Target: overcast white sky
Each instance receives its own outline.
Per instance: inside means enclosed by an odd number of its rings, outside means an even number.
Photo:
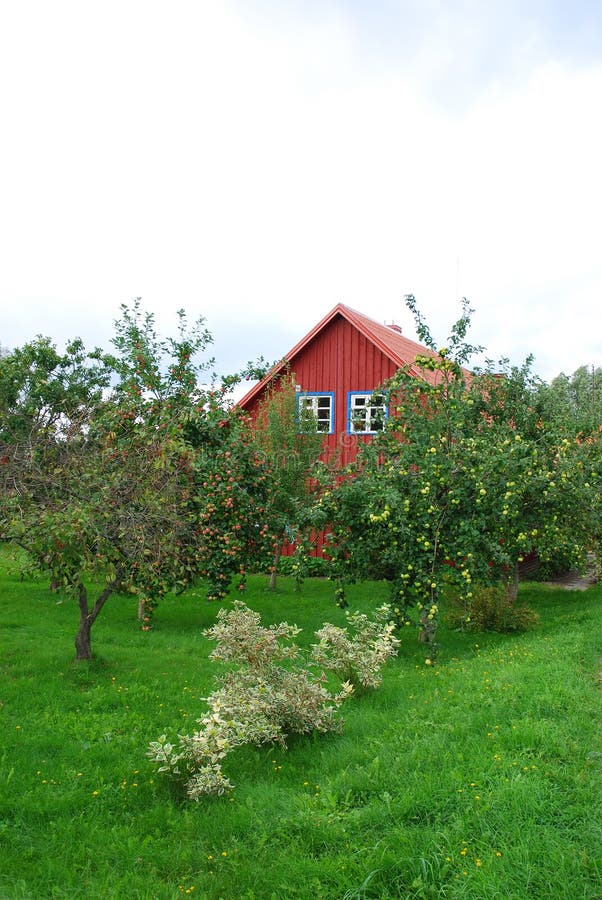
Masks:
[[[138,295],[168,330],[177,307],[206,317],[221,370],[231,371],[255,356],[280,357],[340,300],[381,321],[395,321],[415,336],[401,297],[414,292],[438,342],[443,342],[459,311],[457,297],[466,294],[476,311],[471,337],[493,357],[508,356],[517,363],[533,351],[536,372],[547,379],[585,364],[602,364],[602,5],[597,0],[249,0],[1,0],[0,13],[0,344],[11,347],[43,332],[59,342],[78,334],[88,343],[107,345],[120,303]]]

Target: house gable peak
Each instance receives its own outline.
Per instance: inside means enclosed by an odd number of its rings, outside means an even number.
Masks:
[[[436,356],[429,349],[405,337],[399,326],[380,323],[342,303],[338,303],[272,368],[268,374],[249,391],[237,404],[244,409],[264,388],[275,376],[283,372],[287,366],[294,368],[295,358],[329,325],[339,316],[346,320],[372,344],[391,360],[396,367],[408,366],[417,378],[425,378],[429,375],[413,365],[416,356],[421,355]]]

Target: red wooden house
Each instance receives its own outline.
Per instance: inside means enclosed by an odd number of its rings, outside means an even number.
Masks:
[[[382,425],[382,418],[388,414],[385,407],[371,403],[372,392],[404,365],[413,365],[416,355],[433,355],[430,350],[404,336],[398,326],[382,324],[342,304],[337,304],[316,326],[287,353],[282,362],[273,369],[239,401],[239,406],[247,411],[253,418],[268,386],[274,377],[288,369],[295,374],[299,404],[313,411],[320,431],[324,433],[325,457],[338,456],[343,466],[354,458],[359,442],[366,442]],[[432,380],[435,376],[432,372],[415,367],[416,378]]]

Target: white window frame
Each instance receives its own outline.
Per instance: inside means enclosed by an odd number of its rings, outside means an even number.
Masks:
[[[302,409],[311,411],[317,424],[317,432],[321,434],[334,434],[334,392],[311,392],[305,391],[298,394],[298,419],[302,418],[300,414]]]
[[[384,423],[388,416],[388,408],[386,400],[382,394],[383,402],[376,404],[369,403],[375,391],[349,391],[348,399],[347,432],[351,434],[378,434],[384,429]],[[373,427],[375,414],[381,416],[382,425],[378,428]]]

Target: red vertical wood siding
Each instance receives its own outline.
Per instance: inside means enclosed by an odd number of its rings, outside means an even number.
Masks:
[[[290,366],[303,392],[334,392],[334,433],[325,437],[324,446],[326,455],[339,457],[342,466],[354,459],[358,442],[370,441],[370,436],[351,435],[347,433],[348,396],[350,391],[372,391],[395,373],[396,365],[341,315],[337,315],[305,348],[290,361]],[[260,394],[251,401],[246,408],[251,417],[255,418],[262,395]]]
[[[341,315],[336,315],[332,321],[290,361],[290,369],[295,375],[296,384],[300,386],[302,392],[334,393],[334,433],[324,437],[324,459],[337,460],[341,467],[354,460],[359,442],[365,443],[371,440],[371,435],[356,435],[348,433],[348,396],[350,391],[372,391],[394,374],[397,368],[393,361],[371,342],[354,326]],[[257,415],[259,406],[265,393],[265,389],[244,406],[253,421]],[[323,535],[317,535],[315,553],[321,555],[324,540]],[[283,553],[287,556],[294,551],[294,546],[284,544]]]
[[[358,442],[371,440],[369,436],[348,435],[348,396],[350,391],[371,391],[395,373],[395,364],[370,342],[350,323],[339,315],[290,364],[303,391],[334,392],[335,405],[334,433],[325,439],[325,449],[329,456],[338,455],[341,465],[345,465],[354,458]]]

